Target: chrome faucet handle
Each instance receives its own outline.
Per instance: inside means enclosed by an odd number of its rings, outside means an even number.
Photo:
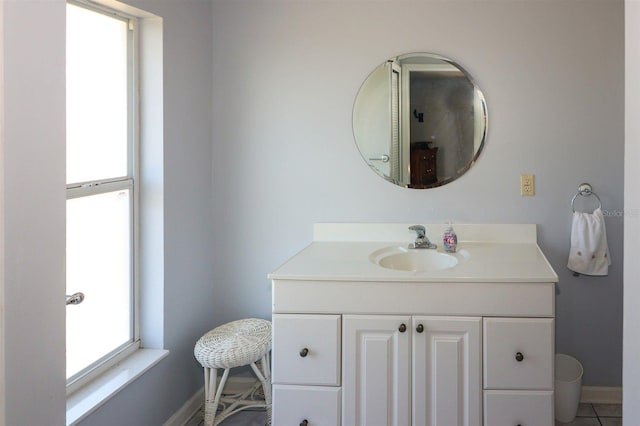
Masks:
[[[426,235],[426,230],[424,226],[420,225],[413,225],[408,228],[408,229],[417,233],[417,237],[420,238],[424,238]]]
[[[412,225],[408,229],[416,232],[417,236],[415,242],[410,244],[408,248],[411,249],[436,249],[438,245],[432,244],[426,236],[426,230],[424,226],[420,225]]]

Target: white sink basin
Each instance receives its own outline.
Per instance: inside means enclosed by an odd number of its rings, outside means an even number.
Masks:
[[[370,256],[370,260],[374,263],[384,268],[395,270],[419,272],[424,272],[441,270],[453,268],[461,262],[469,258],[469,253],[465,250],[461,250],[457,253],[449,253],[438,251],[434,249],[410,249],[399,246],[391,246],[373,252]]]

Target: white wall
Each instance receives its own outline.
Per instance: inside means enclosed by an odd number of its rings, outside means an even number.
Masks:
[[[65,85],[65,4],[64,0],[33,1],[29,0],[5,1],[2,25],[4,36],[4,186],[4,228],[3,241],[5,253],[4,323],[5,341],[5,420],[7,425],[63,425],[65,418],[65,370],[64,327],[65,256],[64,252],[65,230]]]
[[[4,263],[5,259],[4,248],[4,153],[4,56],[4,34],[0,30],[0,394],[5,396],[5,363],[4,359],[5,347],[4,327],[5,321],[4,294]],[[0,398],[0,426],[5,426],[5,397]],[[0,22],[4,23],[4,2],[0,2]]]
[[[635,0],[626,0],[625,5],[625,26],[626,30],[625,75],[625,194],[625,230],[624,253],[625,258],[624,279],[624,358],[623,381],[624,385],[623,404],[625,424],[629,425],[640,423],[640,407],[637,403],[640,399],[640,364],[637,357],[640,352],[640,311],[637,306],[640,300],[640,264],[637,260],[640,253],[640,192],[637,185],[640,180],[640,170],[638,166],[640,159],[640,123],[637,118],[640,108],[640,82],[637,77],[640,72],[640,3]]]
[[[5,292],[6,311],[4,317],[6,353],[6,425],[62,425],[65,421],[64,302],[65,286],[64,228],[65,192],[65,0],[13,0],[6,3],[2,28],[5,39],[4,65],[5,141],[4,200]],[[164,267],[164,307],[161,337],[171,355],[86,419],[84,425],[158,426],[166,420],[202,386],[202,371],[192,353],[195,340],[214,325],[213,312],[211,193],[211,3],[207,0],[141,0],[130,3],[163,17],[164,85]]]
[[[456,221],[469,222],[522,222],[539,224],[539,243],[560,276],[557,301],[557,350],[577,356],[585,366],[585,385],[621,386],[622,352],[622,237],[623,179],[624,4],[622,0],[551,1],[461,0],[456,1],[294,0],[213,0],[213,157],[215,248],[213,258],[215,290],[212,309],[216,323],[247,316],[270,317],[271,293],[266,274],[310,242],[313,223],[329,221],[412,222]],[[364,164],[354,143],[351,126],[353,99],[367,75],[387,58],[411,51],[435,52],[454,59],[470,73],[486,95],[489,112],[488,140],[476,166],[467,175],[444,187],[423,191],[398,188],[382,180]],[[571,212],[570,201],[582,181],[590,182],[612,216],[606,217],[613,265],[607,278],[574,277],[565,268],[569,246]],[[536,197],[519,196],[519,174],[536,174]]]

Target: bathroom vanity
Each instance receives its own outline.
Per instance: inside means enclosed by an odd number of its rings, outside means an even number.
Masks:
[[[443,253],[441,237],[447,225],[426,225],[428,236],[438,249],[407,249],[415,236],[407,229],[411,224],[316,224],[312,243],[269,275],[273,283],[273,425],[297,425],[388,425],[475,426],[526,425],[553,426],[555,284],[557,276],[537,245],[535,225],[455,225],[460,243],[456,254]]]

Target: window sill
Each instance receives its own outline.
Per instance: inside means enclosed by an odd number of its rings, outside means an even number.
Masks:
[[[87,416],[136,379],[168,355],[169,351],[161,349],[140,349],[106,372],[67,397],[66,426],[76,425]]]

